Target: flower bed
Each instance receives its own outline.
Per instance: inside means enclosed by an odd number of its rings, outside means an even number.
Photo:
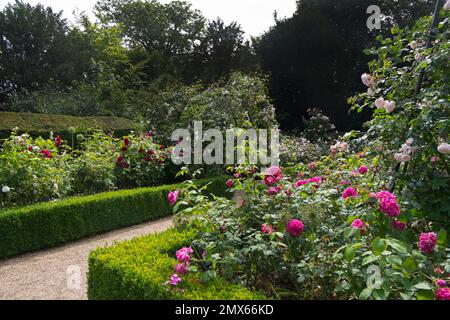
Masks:
[[[88,286],[88,298],[92,300],[160,300],[166,299],[223,300],[245,300],[264,299],[263,295],[226,282],[222,278],[217,278],[213,281],[204,282],[195,274],[186,277],[186,286],[182,289],[174,288],[164,283],[171,274],[176,263],[175,252],[178,248],[188,243],[193,236],[193,232],[186,231],[182,233],[172,229],[163,233],[139,238],[112,247],[97,249],[90,254],[89,261]]]
[[[75,197],[56,202],[51,202],[0,211],[0,258],[7,257],[34,250],[49,248],[65,242],[82,238],[87,236],[160,218],[171,214],[171,209],[167,201],[167,194],[177,186],[174,185],[163,186],[105,193],[83,197]],[[225,187],[225,178],[218,178],[198,181],[202,185],[210,182],[209,188],[210,192],[217,195],[224,195]]]

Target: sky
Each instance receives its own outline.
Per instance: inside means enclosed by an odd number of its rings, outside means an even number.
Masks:
[[[211,20],[220,17],[227,23],[237,21],[242,27],[248,36],[256,36],[261,34],[270,28],[274,23],[273,13],[276,9],[279,18],[288,17],[292,16],[296,8],[296,0],[192,0],[188,0],[195,8],[200,10],[206,18]],[[68,0],[22,0],[33,5],[40,3],[44,5],[52,7],[55,11],[64,11],[64,17],[71,21],[76,22],[72,13],[75,10],[84,11],[93,18],[92,10],[97,0],[78,0],[74,1]],[[0,0],[0,9],[10,2],[15,2],[12,0]],[[170,0],[159,0],[164,3],[170,2]]]

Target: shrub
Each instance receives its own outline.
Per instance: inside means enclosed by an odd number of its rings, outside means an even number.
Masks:
[[[174,271],[176,261],[174,257],[176,249],[188,243],[195,233],[191,231],[179,232],[173,228],[163,233],[135,239],[112,247],[99,249],[91,252],[89,259],[88,286],[88,298],[92,300],[162,300],[166,299],[225,300],[241,300],[264,299],[262,294],[252,292],[242,287],[228,283],[218,278],[213,281],[205,283],[195,274],[188,277],[184,283],[180,284],[180,288],[171,288],[164,283]]]
[[[75,197],[55,202],[42,203],[34,205],[0,211],[0,258],[3,258],[34,250],[47,248],[87,236],[164,217],[170,215],[171,209],[167,201],[167,194],[178,187],[177,184],[157,187],[112,192],[82,197]],[[199,181],[200,185],[211,182],[211,192],[220,195],[224,195],[225,178],[220,178]]]

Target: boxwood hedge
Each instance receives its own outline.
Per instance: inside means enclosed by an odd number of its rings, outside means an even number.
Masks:
[[[206,283],[201,283],[198,273],[193,273],[183,276],[180,286],[183,290],[172,288],[164,284],[169,278],[173,271],[176,264],[175,253],[179,248],[189,245],[189,240],[194,233],[186,231],[180,232],[174,229],[170,229],[165,232],[138,238],[117,245],[112,247],[100,248],[92,252],[89,257],[88,286],[88,298],[92,300],[219,300],[257,300],[264,299],[263,295],[237,285],[231,284],[220,278]]]
[[[160,218],[171,214],[172,210],[167,201],[167,193],[177,188],[177,185],[165,185],[165,186],[118,191],[86,196],[74,197],[59,201],[43,203],[0,211],[0,259],[30,251],[53,247],[68,241],[76,240],[88,236]],[[207,191],[216,195],[225,195],[225,176],[197,181],[202,184],[211,183]]]

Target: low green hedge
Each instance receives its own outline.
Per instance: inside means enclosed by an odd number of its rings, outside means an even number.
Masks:
[[[27,252],[52,247],[68,241],[76,240],[87,236],[156,219],[170,215],[172,211],[167,199],[168,192],[176,189],[178,185],[168,185],[164,186],[118,191],[86,196],[74,197],[59,201],[44,203],[18,208],[7,209],[0,212],[0,259]],[[225,177],[199,180],[201,184],[211,183],[208,189],[210,193],[221,196],[225,195]]]
[[[74,127],[77,131],[83,133],[87,130],[97,128],[107,131],[112,131],[118,136],[127,135],[132,130],[136,130],[137,126],[133,121],[125,118],[115,117],[80,117],[60,115],[27,113],[0,112],[0,138],[9,138],[12,129],[17,127],[19,133],[27,133],[33,136],[47,136],[51,131],[61,136],[66,140],[70,140],[71,136],[67,129]]]
[[[183,276],[180,285],[184,290],[180,290],[163,285],[174,271],[174,266],[176,265],[175,252],[182,247],[189,245],[189,240],[193,234],[185,231],[181,233],[174,229],[170,229],[166,232],[134,239],[130,241],[121,243],[113,247],[101,248],[90,253],[89,260],[88,285],[88,298],[92,300],[178,300],[182,299],[191,300],[256,300],[265,299],[262,294],[250,291],[240,286],[231,284],[219,278],[207,283],[201,283],[198,273],[193,273]]]

